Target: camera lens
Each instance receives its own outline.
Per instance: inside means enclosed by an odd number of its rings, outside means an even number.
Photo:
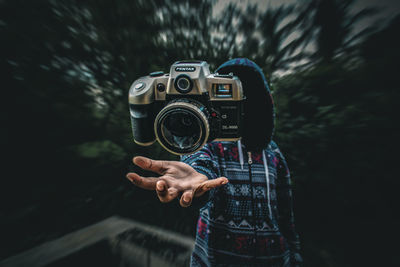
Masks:
[[[181,149],[187,149],[191,147],[197,143],[201,134],[201,130],[200,121],[193,115],[184,110],[175,110],[165,117],[162,126],[161,130],[165,139],[172,146]]]
[[[193,86],[193,82],[188,75],[184,74],[179,74],[175,79],[175,80],[174,84],[177,91],[181,93],[188,93],[192,90]]]
[[[181,118],[181,124],[187,127],[190,127],[193,123],[193,122],[192,118],[188,117],[189,116],[185,116]]]
[[[198,103],[191,103],[184,100],[179,100],[165,106],[157,116],[154,125],[157,138],[161,145],[172,153],[180,155],[194,152],[201,148],[204,145],[208,138],[209,132],[209,127],[206,115],[201,110]]]

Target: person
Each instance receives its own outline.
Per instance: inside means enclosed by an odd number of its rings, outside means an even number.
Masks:
[[[276,143],[272,140],[275,116],[273,102],[269,87],[263,72],[257,64],[247,58],[238,58],[227,61],[215,71],[221,74],[233,73],[241,80],[246,100],[244,106],[243,136],[238,142],[225,142],[215,141],[208,143],[196,153],[182,156],[180,161],[163,161],[140,157],[135,157],[132,162],[143,169],[159,173],[161,177],[142,177],[135,173],[128,173],[127,178],[134,184],[142,188],[156,191],[161,202],[168,202],[180,196],[180,206],[185,207],[196,204],[200,207],[197,225],[195,246],[191,259],[191,266],[300,266],[301,262],[299,237],[295,230],[294,224],[293,205],[290,174],[287,163]]]

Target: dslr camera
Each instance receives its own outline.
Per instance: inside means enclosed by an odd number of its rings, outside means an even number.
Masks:
[[[226,141],[237,141],[242,135],[243,103],[245,99],[241,82],[234,74],[222,75],[210,72],[208,63],[204,61],[177,61],[171,67],[169,73],[155,72],[134,81],[129,90],[129,106],[134,140],[138,145],[147,146],[153,144],[156,140],[167,150],[174,154],[180,155],[193,153],[201,149],[204,144],[213,140]]]

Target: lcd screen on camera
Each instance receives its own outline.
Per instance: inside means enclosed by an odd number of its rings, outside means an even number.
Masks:
[[[220,98],[232,98],[232,84],[213,84],[213,90],[215,97]]]

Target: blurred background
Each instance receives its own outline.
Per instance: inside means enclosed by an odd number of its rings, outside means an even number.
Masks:
[[[1,179],[0,224],[0,260],[113,215],[118,215],[194,237],[198,210],[180,208],[177,201],[161,205],[154,193],[133,187],[124,176],[129,171],[137,171],[130,160],[134,155],[143,155],[158,159],[178,160],[156,144],[146,148],[135,145],[132,138],[127,97],[130,84],[139,77],[158,70],[168,71],[174,60],[197,59],[209,61],[212,70],[230,58],[246,57],[256,62],[264,71],[270,82],[277,110],[275,140],[287,158],[294,182],[296,225],[301,238],[305,266],[400,266],[400,260],[397,255],[399,224],[397,198],[400,181],[396,166],[400,129],[398,125],[400,90],[400,38],[400,3],[396,1],[375,0],[361,1],[346,0],[272,1],[105,0],[69,1],[43,0],[31,1],[1,0],[0,35],[2,105],[0,138],[3,155]]]

